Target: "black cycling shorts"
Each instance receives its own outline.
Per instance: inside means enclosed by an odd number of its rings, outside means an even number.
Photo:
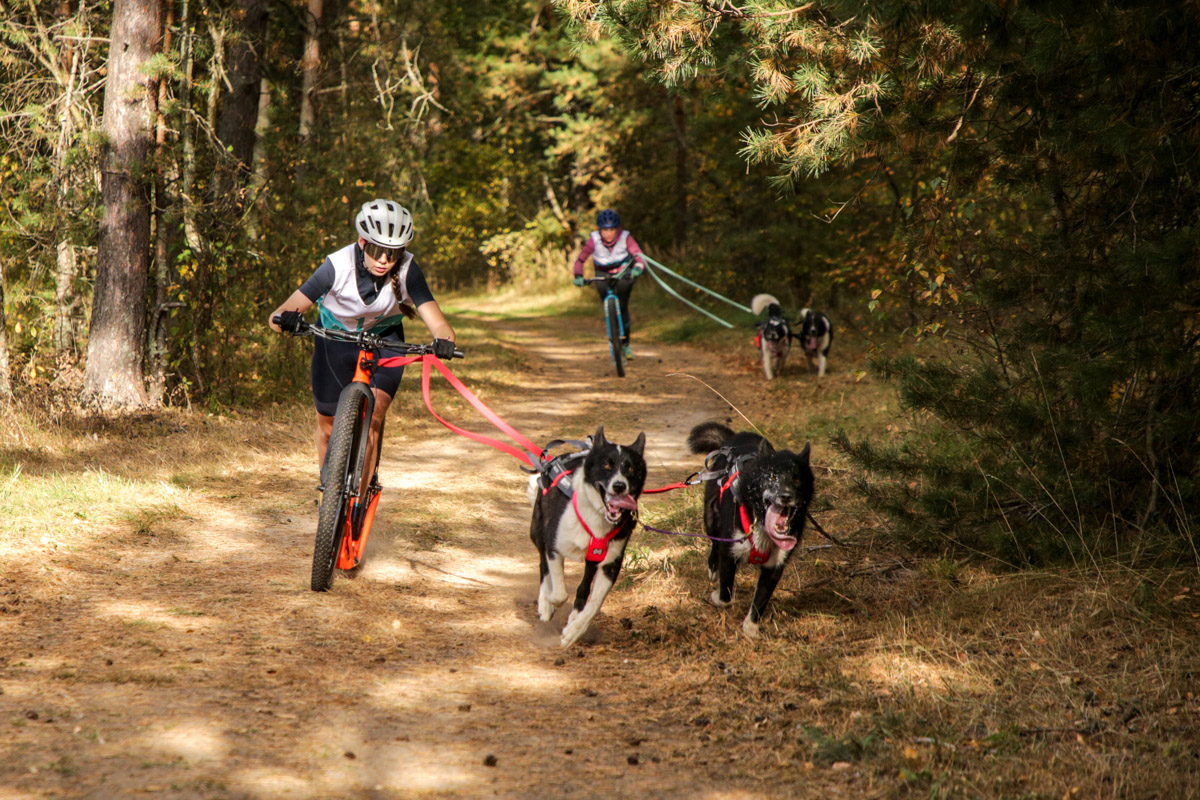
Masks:
[[[319,414],[327,416],[335,415],[340,394],[343,388],[352,381],[356,370],[359,348],[353,343],[330,341],[315,337],[311,366],[314,405]],[[377,368],[373,374],[370,386],[385,392],[392,398],[398,389],[404,370],[403,366]],[[405,355],[397,351],[385,349],[377,353],[379,358]]]

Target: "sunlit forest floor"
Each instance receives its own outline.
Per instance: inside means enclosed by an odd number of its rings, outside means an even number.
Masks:
[[[453,434],[427,415],[411,374],[390,415],[381,471],[385,489],[364,569],[321,595],[308,590],[317,478],[307,388],[297,385],[280,406],[216,414],[169,411],[116,420],[11,414],[0,425],[0,798],[278,798],[621,797],[758,800],[768,798],[1183,798],[1200,796],[1200,606],[1196,573],[1129,571],[1113,564],[1016,574],[982,561],[910,557],[891,544],[887,521],[868,512],[850,491],[851,470],[828,443],[835,428],[883,439],[909,424],[891,388],[864,375],[867,341],[839,328],[828,375],[820,382],[796,360],[770,385],[763,378],[748,328],[724,333],[645,293],[634,297],[636,357],[623,380],[612,374],[595,294],[563,291],[460,296],[445,304],[469,357],[452,367],[484,401],[531,439],[582,438],[602,423],[608,436],[624,444],[645,430],[652,487],[680,479],[700,466],[683,444],[690,426],[710,418],[758,427],[781,447],[813,443],[817,521],[844,545],[806,551],[792,560],[757,642],[739,634],[752,579],[744,570],[731,609],[708,606],[705,549],[696,540],[638,531],[618,585],[581,643],[562,651],[557,642],[566,609],[548,625],[536,619],[537,556],[529,540],[525,476],[515,459]],[[698,489],[643,498],[642,517],[657,528],[700,531]],[[441,381],[433,396],[439,413],[476,431],[495,433]],[[832,544],[811,532],[806,547]]]

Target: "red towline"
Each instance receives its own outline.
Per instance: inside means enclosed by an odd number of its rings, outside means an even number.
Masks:
[[[427,409],[437,421],[455,433],[516,457],[534,470],[538,470],[543,454],[541,449],[487,406],[434,354],[410,356],[397,356],[380,359],[379,367],[405,366],[418,361],[422,362],[422,394]],[[457,392],[461,395],[495,427],[520,445],[524,450],[502,441],[467,430],[449,422],[437,413],[432,405],[431,384],[431,373],[435,366]],[[680,481],[657,488],[643,489],[643,494],[656,494],[693,485],[689,480]]]

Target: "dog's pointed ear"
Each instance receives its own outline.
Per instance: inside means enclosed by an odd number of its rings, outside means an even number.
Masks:
[[[758,443],[756,455],[760,457],[771,455],[774,451],[774,448],[766,438],[761,438]]]
[[[603,425],[600,425],[594,435],[592,444],[593,448],[598,448],[603,446],[607,443],[604,434]]]
[[[808,465],[810,461],[811,447],[811,441],[805,443],[805,445],[801,452],[797,455],[797,459],[801,464]]]
[[[638,436],[629,448],[640,455],[644,455],[645,439],[645,434],[643,430]]]

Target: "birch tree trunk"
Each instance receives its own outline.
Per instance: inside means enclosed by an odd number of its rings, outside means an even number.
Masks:
[[[299,135],[302,142],[309,141],[316,122],[315,91],[319,79],[321,60],[319,42],[319,33],[323,12],[323,0],[307,0],[306,22],[307,26],[304,54],[302,62],[303,77],[299,126]]]
[[[163,9],[161,0],[115,0],[106,83],[103,126],[107,137],[101,185],[103,211],[97,251],[97,268],[86,373],[86,389],[105,407],[128,407],[146,404],[144,361],[147,281],[150,259],[152,175],[146,166],[153,148],[157,81],[143,72],[147,62],[161,47]]]

